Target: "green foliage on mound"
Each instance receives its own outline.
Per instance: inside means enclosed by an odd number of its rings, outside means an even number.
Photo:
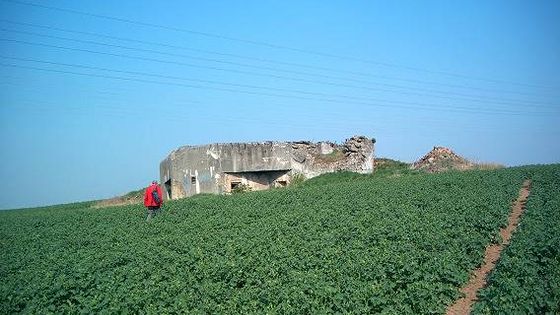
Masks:
[[[150,222],[145,222],[145,210],[139,205],[95,209],[79,206],[67,212],[54,207],[39,210],[0,212],[0,313],[204,313],[337,313],[431,314],[440,313],[458,296],[458,288],[467,281],[470,270],[480,263],[486,243],[497,239],[499,227],[505,225],[511,202],[515,198],[524,178],[540,168],[515,168],[492,171],[452,172],[432,175],[418,173],[396,177],[357,175],[357,180],[335,181],[325,185],[313,184],[311,180],[297,187],[224,196],[201,196],[165,203],[162,214]]]
[[[142,188],[142,189],[131,191],[122,196],[122,197],[133,198],[143,198],[144,196],[145,188]]]
[[[489,285],[480,293],[480,300],[475,306],[473,314],[560,314],[560,167],[556,165],[544,167],[532,177],[533,183],[525,214],[512,239],[510,244],[503,252],[495,270],[489,278]]]
[[[246,184],[238,184],[231,192],[234,194],[239,193],[243,193],[250,192],[252,191],[252,187],[250,185]]]
[[[371,178],[371,175],[367,174],[361,174],[353,172],[345,171],[337,171],[339,172],[326,173],[321,175],[304,181],[300,184],[304,186],[322,186],[334,184],[342,184],[346,182],[359,181],[363,180],[367,180]]]
[[[383,158],[376,159],[376,164],[372,174],[363,174],[347,171],[340,171],[323,174],[305,181],[304,185],[309,186],[321,186],[340,183],[366,180],[372,180],[372,177],[397,177],[405,175],[410,175],[423,174],[423,172],[411,169],[409,164],[400,161]]]
[[[392,169],[406,169],[411,167],[412,166],[408,163],[407,163],[397,160],[386,158],[376,158],[375,161],[375,169],[377,170]]]

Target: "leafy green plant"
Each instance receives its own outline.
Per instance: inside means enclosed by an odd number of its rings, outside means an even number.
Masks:
[[[308,179],[301,173],[296,173],[292,175],[290,181],[290,185],[296,186],[300,185]]]
[[[475,305],[473,314],[560,314],[560,195],[559,191],[560,183],[560,168],[556,166],[544,166],[532,176],[533,181],[531,191],[524,216],[508,247],[504,250],[494,272],[490,275],[488,286],[480,293],[479,302]]]
[[[554,173],[553,177],[543,177],[542,182],[557,181],[559,166],[527,167],[497,170],[405,175],[398,177],[358,176],[352,179],[294,186],[281,189],[228,196],[206,196],[166,202],[165,209],[156,221],[146,224],[144,207],[136,205],[90,209],[90,203],[0,212],[0,313],[57,313],[209,313],[264,314],[339,313],[426,314],[441,313],[458,296],[459,288],[467,281],[470,271],[481,263],[486,244],[497,238],[499,228],[506,223],[511,203],[525,178],[542,173]],[[550,188],[547,194],[540,194],[544,204],[555,198]],[[554,269],[539,269],[554,280]]]
[[[234,194],[243,193],[252,191],[252,187],[250,185],[246,184],[238,184],[230,191]]]

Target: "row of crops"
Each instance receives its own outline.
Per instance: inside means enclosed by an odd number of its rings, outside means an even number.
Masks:
[[[556,166],[544,166],[532,175],[533,183],[525,214],[510,245],[503,252],[494,272],[489,278],[489,285],[480,293],[480,302],[476,304],[473,314],[560,314],[560,168]]]
[[[129,206],[94,209],[85,204],[0,213],[0,313],[177,313],[329,313],[440,314],[458,297],[459,287],[467,281],[469,274],[481,261],[485,245],[498,239],[498,229],[506,224],[510,206],[525,178],[555,172],[552,176],[542,175],[542,182],[556,181],[551,187],[558,187],[559,166],[516,168],[491,171],[455,172],[433,175],[413,173],[392,177],[361,176],[321,182],[297,187],[227,196],[202,196],[166,203],[163,214],[146,223],[142,206]],[[535,213],[542,210],[533,200]]]

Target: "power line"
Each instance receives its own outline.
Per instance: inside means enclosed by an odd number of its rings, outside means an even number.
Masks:
[[[99,74],[83,73],[78,72],[43,68],[0,63],[0,66],[25,69],[47,72],[57,73],[99,78],[120,80],[125,81],[184,87],[190,88],[215,90],[229,92],[273,97],[277,97],[326,102],[338,104],[353,104],[377,107],[397,108],[418,110],[445,111],[468,113],[491,114],[504,115],[502,114],[511,115],[544,114],[549,115],[553,113],[533,113],[506,111],[500,111],[474,110],[470,108],[444,107],[436,107],[423,104],[408,102],[401,102],[391,101],[395,103],[411,104],[411,106],[397,105],[388,105],[373,103],[350,101],[343,102],[339,100],[306,97],[289,95],[268,93],[257,92],[235,89],[188,84],[141,79],[106,75]]]
[[[149,41],[120,37],[112,36],[104,34],[89,32],[72,30],[51,26],[0,19],[0,22],[4,22],[19,25],[75,34],[91,36],[109,39],[113,40],[144,44],[160,47],[164,47],[195,52],[243,59],[274,64],[291,66],[324,71],[335,73],[342,73],[371,78],[371,77],[421,84],[444,86],[453,88],[468,89],[497,93],[502,93],[523,95],[530,96],[540,95],[542,94],[527,93],[519,91],[510,91],[469,86],[439,82],[412,79],[381,75],[370,73],[358,72],[310,65],[267,59],[259,57],[248,56],[200,49],[183,46],[174,45],[166,43]],[[42,34],[39,36],[48,36]]]
[[[323,117],[319,120],[313,120],[311,123],[306,121],[305,125],[299,124],[293,124],[282,119],[282,122],[274,120],[265,122],[267,126],[275,125],[283,127],[290,127],[306,129],[311,126],[323,127],[328,122],[330,125],[329,129],[343,130],[344,129],[331,128],[333,123],[337,122],[339,116],[333,116],[331,117]],[[250,119],[245,116],[241,117],[220,117],[217,119],[216,115],[197,115],[197,118],[204,118],[205,123],[208,121],[218,123],[228,122],[233,123],[245,122],[254,123],[261,123],[264,121],[258,118]],[[97,105],[95,109],[101,109],[100,113],[109,116],[123,118],[127,118],[131,115],[135,115],[142,114],[135,110],[128,110],[113,106],[101,105]],[[158,114],[163,114],[164,120],[180,122],[187,122],[190,116],[181,113],[166,111],[162,111],[158,109]],[[390,132],[391,134],[396,129],[402,131],[417,131],[417,128],[403,128],[403,126],[386,128],[376,126],[375,130],[380,130],[384,133]],[[81,114],[79,106],[75,108],[67,107],[57,107],[57,109],[65,111],[69,113]],[[471,128],[478,131],[482,128],[486,130],[495,130],[494,128],[482,127],[479,125],[466,125],[462,122],[461,129],[467,128]],[[37,106],[37,102],[32,100],[27,100],[28,103],[33,103],[33,106],[25,106],[28,107],[33,107],[40,110],[51,112],[52,108],[43,106]],[[422,119],[422,123],[427,123],[441,125],[450,122],[447,120],[436,120],[432,119],[428,120]],[[357,124],[366,123],[370,120],[364,119],[364,120],[353,118],[350,121],[351,124]],[[348,120],[345,120],[344,124],[348,125]],[[48,106],[47,102],[40,101]],[[384,123],[388,119],[383,119]]]
[[[407,102],[403,102],[387,100],[359,97],[344,95],[329,94],[299,90],[287,89],[271,87],[266,87],[253,85],[224,82],[209,80],[194,79],[182,77],[157,74],[143,72],[133,71],[118,70],[100,67],[56,62],[33,59],[4,56],[0,55],[0,58],[22,61],[39,63],[63,66],[86,69],[119,73],[124,74],[147,76],[168,79],[194,82],[199,83],[215,84],[236,87],[284,92],[295,93],[314,96],[361,100],[378,102],[399,103],[407,104]],[[469,110],[473,108],[465,107],[453,107],[459,109],[465,109]],[[414,103],[414,104],[431,106],[430,104]]]
[[[398,68],[412,71],[429,73],[465,79],[522,86],[537,88],[552,89],[558,88],[503,80],[483,78],[456,73],[452,72],[433,70],[423,68],[369,60],[358,58],[322,52],[280,45],[261,41],[251,40],[210,33],[146,22],[123,18],[87,12],[71,9],[56,7],[40,4],[16,0],[3,0],[1,1],[22,5],[51,10],[96,18],[115,21],[123,23],[161,29],[218,39],[231,41],[282,50],[343,60],[346,60],[363,63],[394,68]]]
[[[337,77],[320,74],[316,74],[305,72],[266,67],[252,65],[209,58],[199,57],[188,55],[164,52],[156,50],[125,46],[87,40],[76,39],[44,34],[0,28],[1,31],[24,34],[28,35],[51,38],[107,47],[111,47],[135,51],[153,53],[162,55],[193,59],[231,65],[289,73],[309,76],[314,77],[371,84],[371,82],[360,80]],[[488,97],[484,99],[479,99],[468,94],[425,89],[408,87],[400,85],[381,83],[374,84],[399,89],[406,89],[414,91],[422,91],[423,93],[390,90],[373,87],[368,87],[345,84],[340,84],[345,87],[360,89],[374,90],[386,92],[395,92],[423,96],[427,96],[451,99],[457,100],[457,97],[450,97],[445,95],[461,96],[462,100],[475,101],[483,101],[490,100],[495,103],[524,105],[527,103],[531,103],[539,105],[543,103],[532,101],[522,101],[511,99]],[[325,84],[325,81],[313,81],[316,83]],[[291,77],[285,77],[285,79],[295,79]],[[331,85],[336,83],[328,82],[327,84]],[[441,95],[435,95],[430,93],[443,94]]]
[[[237,73],[247,75],[267,77],[292,81],[326,85],[340,87],[361,89],[370,91],[372,90],[376,91],[393,92],[404,94],[408,94],[437,97],[454,100],[460,100],[460,98],[433,95],[403,91],[398,91],[367,87],[362,87],[345,84],[336,83],[324,81],[320,81],[289,77],[271,74],[266,74],[240,70],[229,69],[211,66],[206,66],[182,62],[135,56],[98,51],[94,50],[77,48],[55,45],[40,43],[30,42],[12,39],[0,38],[0,41],[5,41],[52,48],[90,53],[117,57],[131,59],[177,65],[185,66],[203,69],[208,69],[217,71]],[[482,99],[462,99],[469,101],[475,101],[483,103],[487,103],[508,105],[528,107],[526,105],[515,103],[499,101],[495,101],[489,102]],[[547,107],[546,105],[540,107]]]
[[[265,122],[267,126],[293,127],[303,129],[309,129],[309,127],[322,127],[328,122],[330,126],[329,129],[342,130],[344,129],[333,128],[333,124],[337,121],[338,115],[327,119],[315,120],[311,122],[306,122],[304,125],[287,122],[283,117],[281,121],[275,120]],[[112,117],[127,118],[131,115],[143,115],[138,110],[128,110],[113,106],[101,105],[96,105],[95,109],[101,109],[100,113],[106,116]],[[197,115],[197,118],[204,118],[204,122],[224,123],[222,122],[235,123],[243,122],[254,123],[261,123],[264,121],[258,118],[252,119],[245,117],[227,117],[221,116],[218,120],[216,115]],[[180,122],[188,122],[191,116],[176,112],[162,111],[158,109],[158,113],[157,117],[163,116],[164,120]],[[28,108],[37,109],[41,111],[51,112],[53,109],[48,102],[40,101],[47,106],[38,106],[37,102],[33,100],[23,100],[27,103],[32,103],[31,106],[27,105],[22,106]],[[56,106],[56,110],[61,110],[67,113],[76,114],[82,114],[81,107]],[[403,131],[404,130],[409,131],[410,128],[402,128],[402,125],[398,128],[383,128],[376,125],[376,130],[381,130],[386,133],[390,129],[393,133],[395,129]],[[352,118],[352,124],[368,122],[368,120],[363,120]],[[440,124],[442,121],[430,120],[429,123]],[[18,108],[21,106],[13,106]]]
[[[329,118],[338,119],[345,113],[349,113],[347,108],[334,108],[334,110],[325,111],[321,112],[322,117],[328,114]],[[23,87],[24,89],[34,91],[44,95],[43,87],[45,87],[45,84],[41,84],[41,88],[30,86],[31,85],[25,83],[15,84],[11,82],[0,82],[0,84],[9,84]],[[275,104],[267,103],[268,106],[285,109],[289,107],[293,108],[287,111],[290,111],[296,108],[301,115],[301,106],[297,105],[295,107],[288,103],[277,103]],[[182,108],[186,105],[198,106],[203,105],[203,102],[190,99],[188,100],[183,100],[173,107],[178,107]],[[433,115],[421,117],[422,123],[441,123],[445,121],[433,120]],[[235,113],[242,114],[241,105],[235,103],[235,99],[232,103],[228,103],[228,108],[236,108]],[[81,86],[77,87],[83,91],[96,92],[105,98],[105,91],[93,90]],[[411,116],[405,113],[398,113],[396,114],[391,114],[391,118],[397,116],[408,118]],[[370,122],[370,119],[365,118],[360,122]],[[306,114],[316,113],[314,109],[310,109],[313,111]],[[204,102],[204,106],[208,107],[208,102]],[[242,115],[250,115],[254,112],[250,112]],[[40,102],[46,102],[43,98]],[[383,122],[387,122],[387,119],[383,119]],[[91,100],[93,96],[87,99]],[[72,88],[73,92],[76,88]],[[96,107],[100,107],[98,104]],[[196,117],[199,117],[198,113]],[[417,115],[415,118],[419,118]],[[313,121],[316,121],[315,117]],[[25,95],[28,96],[27,92]]]
[[[265,126],[273,126],[285,128],[287,127],[296,129],[307,130],[322,130],[326,122],[330,124],[329,130],[333,130],[347,132],[348,128],[342,127],[336,125],[336,120],[325,120],[302,124],[275,120],[277,121],[267,121]],[[206,116],[203,121],[207,122],[221,124],[225,123],[232,124],[243,122],[247,123],[256,124],[263,123],[262,119],[252,119],[245,117],[234,117],[236,118],[221,117],[217,120],[215,116]],[[118,110],[110,109],[104,109],[99,113],[104,116],[122,119],[129,118],[133,115],[142,116],[141,114],[135,111]],[[158,113],[157,118],[161,118],[165,121],[182,123],[183,126],[185,122],[191,122],[188,118],[188,116],[182,115],[177,116],[176,113]],[[91,117],[91,114],[81,112],[78,108],[74,109],[70,108],[57,108],[67,114],[71,114]],[[380,130],[385,134],[394,134],[396,128],[386,128],[376,127],[375,130]],[[36,113],[42,114],[44,112],[52,112],[52,109],[49,109],[36,106],[32,109]],[[411,131],[411,128],[404,127],[400,127],[396,130],[407,131]],[[352,123],[359,123],[361,122],[353,120]],[[478,129],[480,127],[472,127]]]
[[[70,67],[124,74],[146,76],[166,79],[186,81],[198,83],[214,84],[245,88],[264,90],[268,90],[278,92],[284,92],[301,94],[314,96],[336,98],[361,100],[366,101],[416,105],[429,106],[433,106],[430,104],[420,103],[414,102],[396,101],[363,97],[358,97],[346,95],[327,94],[323,93],[300,90],[278,88],[225,82],[210,80],[195,79],[175,76],[165,75],[150,73],[134,71],[119,70],[93,66],[55,62],[33,59],[14,57],[4,56],[0,55],[0,58],[22,61]],[[472,110],[477,108],[465,107],[459,107],[455,106],[452,108],[459,109]]]
[[[290,127],[305,130],[320,128],[324,128],[325,124],[329,124],[329,130],[334,130],[348,132],[348,125],[353,126],[359,124],[367,123],[369,120],[362,120],[354,118],[344,120],[344,127],[338,126],[337,123],[341,123],[340,119],[338,117],[327,117],[311,121],[304,124],[286,121],[285,118],[265,122],[266,126]],[[262,118],[234,117],[217,117],[214,115],[197,115],[196,118],[202,118],[204,122],[216,123],[221,124],[226,123],[237,124],[241,122],[256,124],[263,123]],[[396,127],[380,126],[376,123],[375,134],[394,135],[401,135],[394,132],[397,130],[403,132],[425,133],[425,131],[408,125],[400,125]],[[96,112],[106,116],[122,118],[130,118],[131,115],[142,115],[136,110],[128,110],[122,109],[112,106],[101,106],[101,111]],[[160,117],[167,121],[182,122],[192,122],[189,115],[166,111],[158,111],[157,117]],[[463,121],[460,125],[460,130],[471,130],[475,131],[488,130],[502,130],[494,128],[494,126],[482,126],[479,124],[465,124]],[[431,119],[427,121],[422,118],[422,123],[434,124],[441,127],[437,130],[433,130],[429,133],[439,134],[443,130],[447,130],[450,126],[445,127],[445,123],[449,124],[449,120],[437,120]],[[64,111],[75,114],[84,114],[77,108],[70,108],[66,107]],[[52,108],[48,108],[33,106],[40,110],[51,112]],[[514,129],[514,131],[522,131],[522,126],[518,129]],[[36,101],[29,101],[35,105]],[[452,128],[458,127],[453,124]],[[383,119],[384,123],[388,119]],[[532,131],[538,131],[533,128]],[[549,133],[551,131],[545,130]]]
[[[317,122],[321,123],[320,119],[327,114],[329,119],[339,120],[341,116],[348,112],[348,108],[338,108],[332,111],[321,112],[321,117],[314,117],[313,122]],[[274,107],[286,110],[287,107],[292,107],[289,111],[296,109],[304,116],[316,113],[313,109],[305,114],[301,113],[301,110],[306,108],[302,108],[298,105],[294,106],[284,103],[277,103]],[[422,117],[421,120],[424,124],[441,124],[450,121],[446,120],[436,120],[431,116]],[[254,112],[247,113],[243,114],[241,110],[242,109],[240,104],[228,103],[228,107],[235,108],[235,112],[243,117],[247,116],[251,116]],[[352,117],[351,121],[364,123],[371,122],[371,119],[366,118],[362,119],[355,119],[358,117]],[[25,84],[24,88],[43,94],[42,90],[36,87],[31,87]],[[398,113],[396,115],[391,113],[391,118],[398,116],[409,118],[410,116],[404,113]],[[191,105],[198,106],[201,104],[193,104],[193,100],[189,100],[186,102],[182,102],[182,105]],[[100,105],[96,104],[95,108],[106,108],[111,109],[118,107]],[[182,112],[172,111],[173,115],[179,114]],[[391,119],[384,118],[382,122],[387,122]],[[58,106],[58,103],[50,103],[54,106]],[[201,116],[197,113],[196,117],[201,119]],[[157,113],[160,113],[160,109],[158,105]],[[46,103],[42,96],[41,102]],[[345,123],[348,123],[348,119],[344,119]],[[36,102],[32,100],[26,100],[29,102]],[[210,117],[215,117],[214,112]],[[88,100],[92,100],[92,97],[88,97]],[[154,109],[153,105],[149,108]],[[183,116],[187,118],[191,116]],[[89,91],[94,93],[94,90]],[[27,96],[30,94],[24,94]],[[206,108],[209,105],[205,105]],[[134,111],[138,113],[138,110]],[[418,120],[418,117],[414,118]],[[477,123],[480,120],[476,120]],[[231,121],[237,120],[235,119]]]

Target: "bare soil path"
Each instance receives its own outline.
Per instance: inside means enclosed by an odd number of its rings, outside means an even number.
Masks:
[[[486,285],[486,277],[494,268],[500,256],[501,251],[509,244],[511,236],[518,224],[520,217],[525,209],[525,205],[530,192],[531,180],[525,180],[518,196],[517,200],[513,203],[511,212],[508,219],[508,225],[500,230],[502,240],[502,244],[491,244],[486,247],[483,264],[478,269],[474,270],[468,282],[461,290],[461,293],[465,295],[447,308],[446,315],[465,315],[470,314],[472,306],[477,301],[477,292]]]

